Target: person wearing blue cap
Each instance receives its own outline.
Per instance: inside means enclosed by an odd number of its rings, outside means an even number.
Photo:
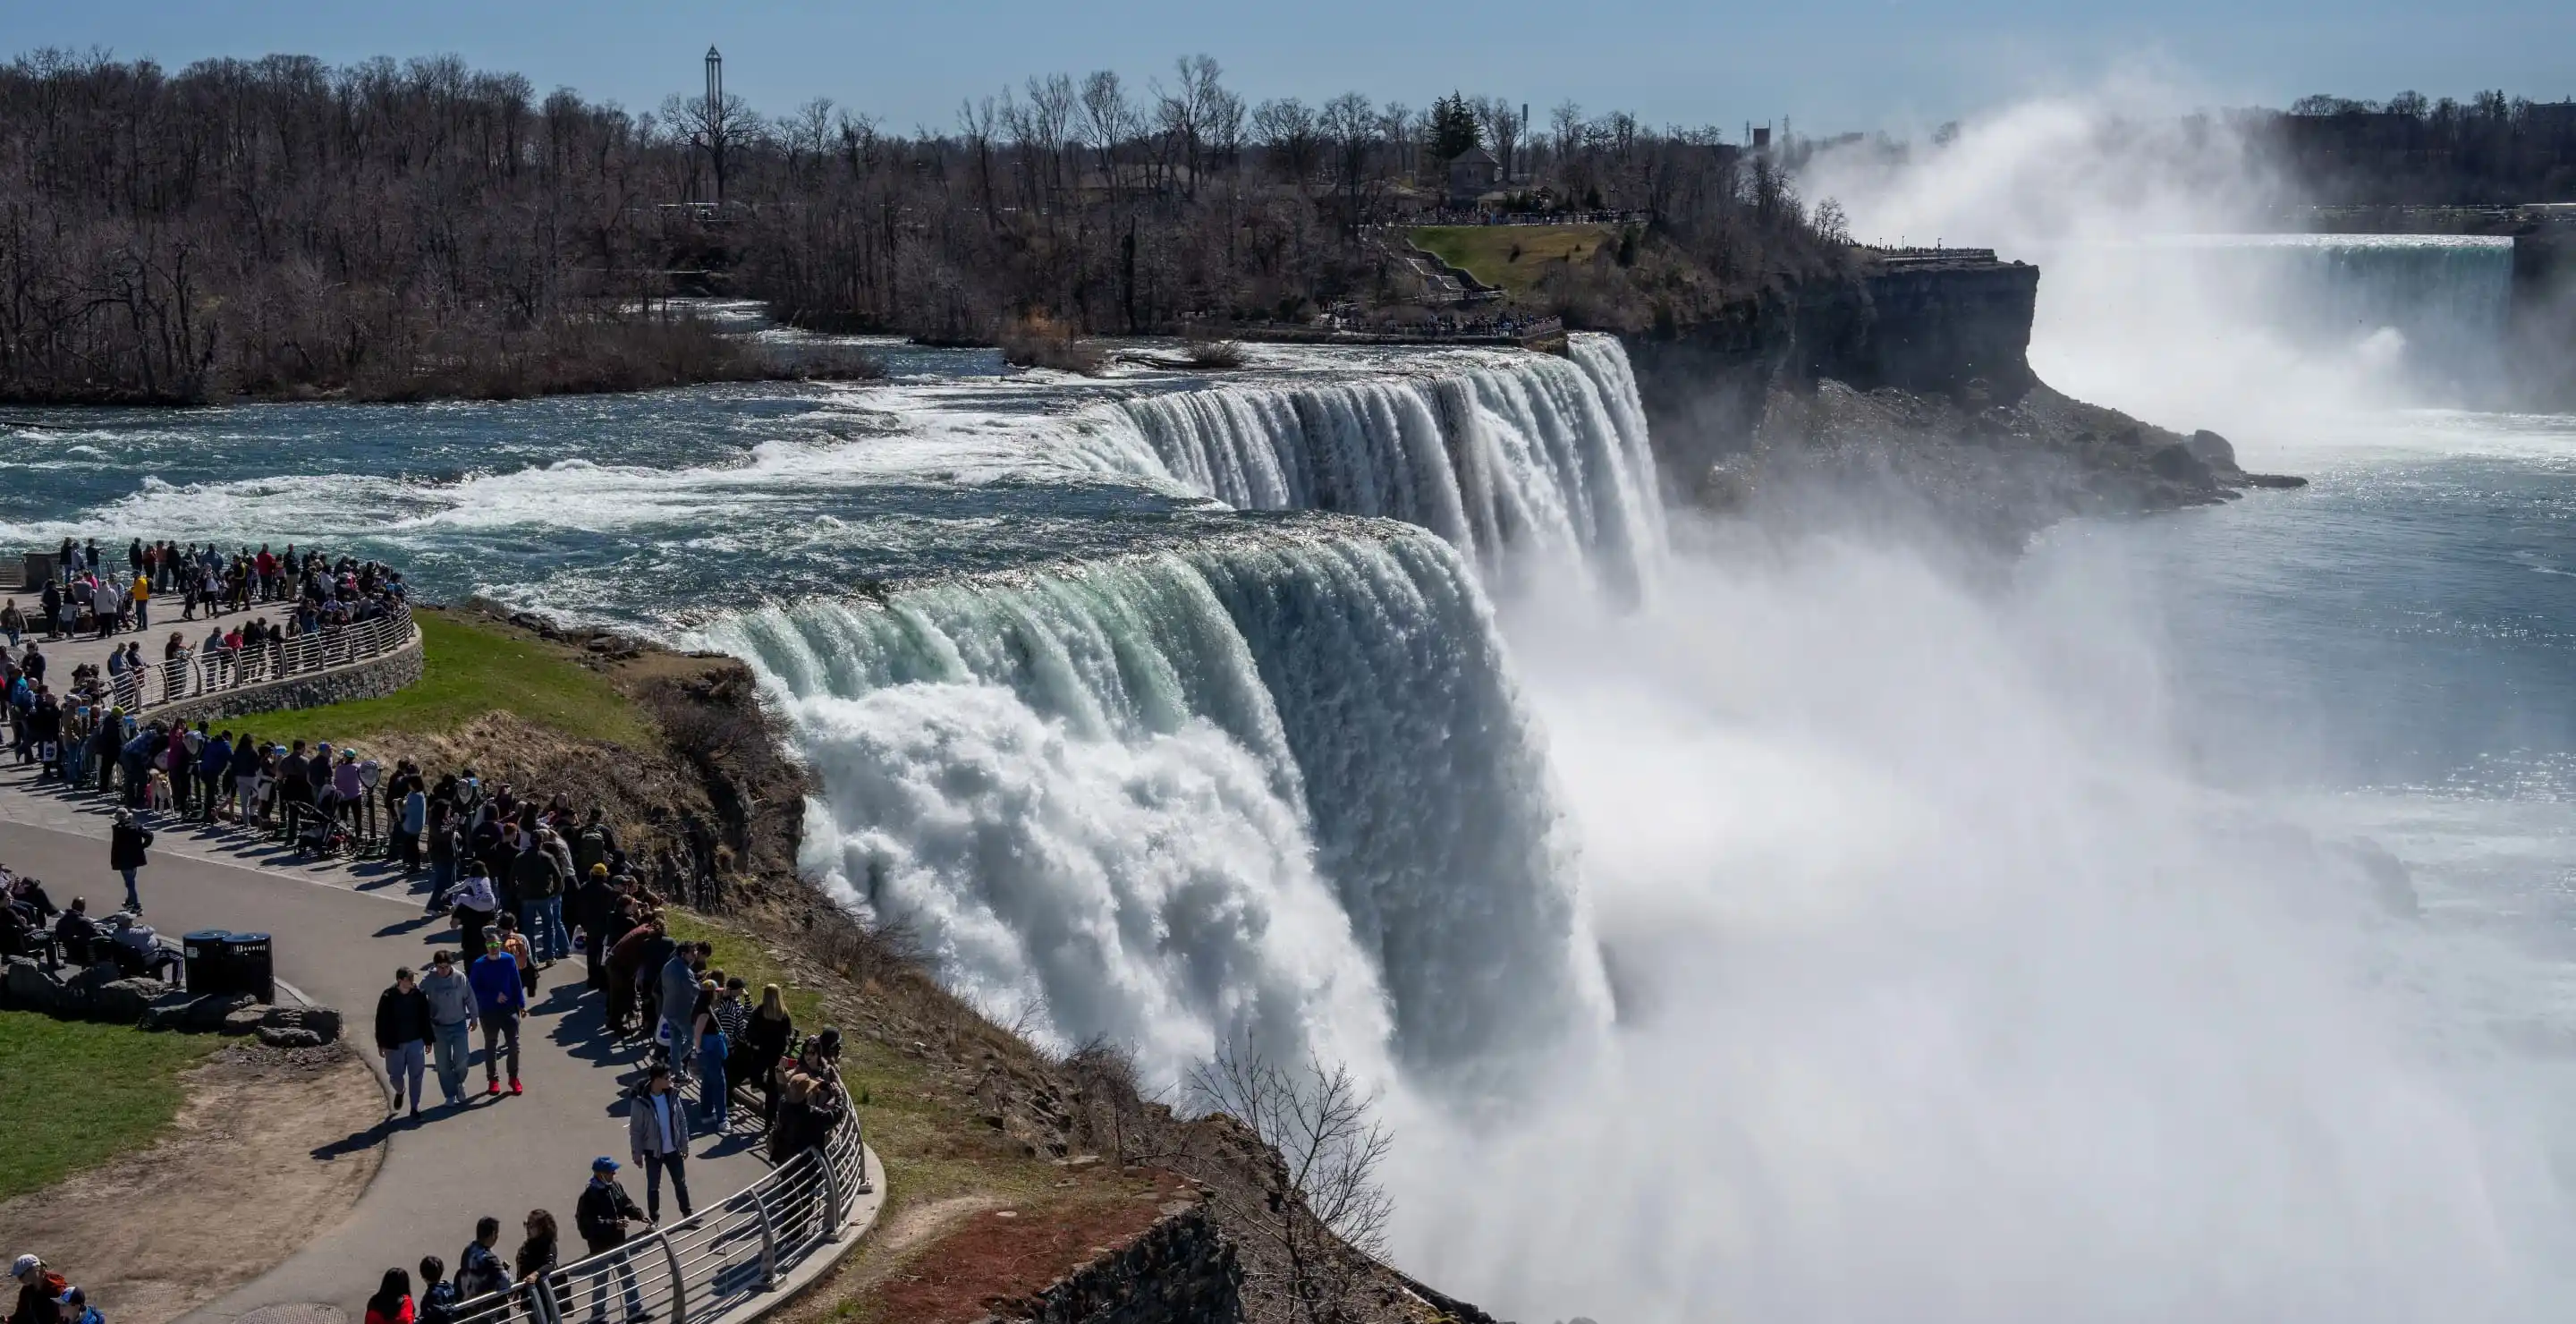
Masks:
[[[629,1221],[650,1221],[615,1178],[620,1165],[613,1157],[602,1155],[593,1160],[590,1180],[575,1204],[575,1226],[593,1257],[625,1246]],[[622,1254],[610,1266],[599,1270],[593,1284],[590,1317],[594,1324],[604,1324],[612,1271],[623,1286],[629,1324],[651,1319],[651,1313],[645,1310],[633,1269]]]

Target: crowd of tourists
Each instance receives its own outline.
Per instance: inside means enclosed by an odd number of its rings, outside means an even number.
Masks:
[[[425,971],[399,968],[376,1006],[372,1037],[392,1087],[389,1118],[421,1119],[433,1077],[446,1112],[472,1107],[478,1065],[484,1101],[526,1092],[519,1034],[541,986],[578,953],[585,990],[601,997],[607,1031],[641,1059],[627,1098],[629,1159],[644,1172],[644,1203],[627,1194],[616,1157],[598,1157],[574,1204],[574,1228],[592,1255],[661,1220],[665,1177],[680,1217],[692,1213],[686,1163],[697,1138],[737,1131],[736,1089],[756,1092],[763,1140],[774,1163],[820,1148],[851,1105],[839,1078],[837,1030],[800,1037],[777,985],[758,990],[712,966],[712,946],[673,937],[661,908],[707,877],[717,849],[712,832],[687,815],[680,840],[633,860],[602,812],[488,783],[469,767],[433,779],[408,759],[387,768],[350,747],[265,740],[252,731],[134,717],[114,700],[114,675],[81,666],[68,681],[49,676],[40,645],[17,634],[80,627],[69,585],[94,576],[96,548],[65,548],[66,575],[47,585],[42,626],[0,614],[13,646],[0,653],[13,756],[62,791],[114,800],[109,862],[125,886],[124,909],[100,919],[82,896],[59,908],[40,880],[0,871],[0,951],[167,978],[180,957],[143,919],[152,823],[185,822],[281,834],[296,855],[355,853],[363,837],[408,877],[426,873],[425,914],[450,920],[455,942],[433,950]],[[134,545],[136,624],[164,573],[201,586],[187,601],[219,613],[282,600],[297,604],[281,628],[290,634],[402,601],[401,576],[380,566],[295,553],[207,558],[213,550]],[[367,1313],[372,1324],[440,1324],[479,1296],[539,1284],[560,1259],[554,1215],[533,1210],[515,1258],[501,1258],[499,1219],[483,1217],[451,1276],[436,1256],[421,1261],[417,1291],[408,1270],[389,1269]],[[80,1324],[79,1292],[31,1255],[21,1258],[19,1309],[0,1324]],[[591,1317],[604,1320],[611,1295],[623,1295],[629,1322],[648,1318],[631,1269],[619,1261],[599,1277]],[[539,1316],[561,1320],[561,1302]]]
[[[273,551],[268,544],[225,553],[212,540],[203,545],[133,539],[124,553],[122,570],[105,562],[95,538],[83,545],[66,536],[55,555],[53,572],[38,592],[37,616],[31,617],[11,598],[0,626],[14,648],[20,635],[42,631],[48,640],[86,635],[98,637],[150,629],[152,603],[177,598],[182,620],[194,620],[201,611],[210,618],[276,604],[307,631],[328,623],[335,608],[346,612],[381,591],[402,595],[401,575],[378,562],[328,557],[316,549]]]
[[[227,685],[268,675],[270,650],[292,640],[397,613],[409,599],[403,575],[379,562],[325,557],[316,550],[218,555],[213,547],[132,544],[130,579],[95,569],[96,546],[75,550],[67,538],[63,572],[44,582],[32,615],[13,596],[0,602],[0,692],[5,692],[11,750],[19,763],[42,762],[48,775],[74,781],[93,767],[84,756],[102,740],[121,744],[139,734],[133,715],[150,701],[179,697],[189,663],[214,662],[211,684]],[[83,661],[61,675],[43,645],[71,638],[110,639],[121,631],[148,632],[153,601],[177,593],[186,628],[170,628],[154,658],[139,639],[111,646],[104,661]],[[207,628],[201,636],[193,630],[201,611]]]

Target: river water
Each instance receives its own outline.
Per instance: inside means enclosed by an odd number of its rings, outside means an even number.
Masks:
[[[2112,277],[2052,268],[2033,361],[2055,385],[2173,426],[2227,429],[2249,467],[2309,474],[2313,487],[2152,520],[2059,526],[2004,572],[1961,579],[1937,532],[1828,521],[1792,532],[1703,522],[1662,508],[1627,365],[1612,341],[1581,340],[1571,361],[1487,352],[1263,350],[1242,376],[1005,374],[985,353],[897,350],[887,384],[738,387],[501,405],[12,412],[0,427],[0,538],[40,547],[68,534],[315,542],[392,556],[436,596],[467,593],[727,649],[753,661],[821,780],[804,863],[845,903],[912,923],[961,992],[1063,1044],[1107,1033],[1165,1080],[1225,1042],[1349,1062],[1384,1089],[1403,1265],[1518,1318],[2533,1318],[2567,1298],[2576,1099],[2576,658],[2576,421],[2422,408],[2425,392],[2295,394],[2280,385],[2386,370],[2391,346],[2473,334],[2481,297],[2377,253],[2315,273],[2351,313],[2221,329],[2281,355],[2282,379],[2190,391],[2060,303]],[[2482,256],[2424,255],[2475,284]]]

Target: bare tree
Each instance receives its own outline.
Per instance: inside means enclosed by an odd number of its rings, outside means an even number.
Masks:
[[[1116,150],[1133,132],[1134,112],[1117,73],[1111,70],[1097,70],[1085,77],[1080,94],[1084,132],[1096,156],[1105,185],[1114,193],[1117,187]]]
[[[727,93],[712,97],[674,94],[664,100],[660,118],[685,144],[707,157],[713,175],[714,201],[723,203],[729,168],[740,153],[759,140],[761,121],[739,94]]]
[[[1515,151],[1523,135],[1524,127],[1519,110],[1505,99],[1497,97],[1482,97],[1474,103],[1475,115],[1486,142],[1491,144],[1502,171],[1502,183],[1509,185],[1516,169]]]
[[[1192,1102],[1240,1122],[1271,1153],[1266,1188],[1251,1196],[1219,1196],[1227,1222],[1263,1239],[1268,1256],[1280,1265],[1295,1318],[1310,1324],[1337,1324],[1354,1316],[1355,1295],[1382,1253],[1393,1206],[1377,1175],[1391,1146],[1391,1136],[1373,1117],[1375,1098],[1344,1068],[1310,1060],[1302,1070],[1283,1069],[1249,1046],[1231,1047],[1191,1073],[1186,1086]]]

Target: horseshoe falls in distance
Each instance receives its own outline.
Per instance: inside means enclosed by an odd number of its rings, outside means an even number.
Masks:
[[[1438,1078],[1500,1070],[1572,1027],[1605,1019],[1608,999],[1538,739],[1523,708],[1479,578],[1510,579],[1518,567],[1577,570],[1620,598],[1649,593],[1666,535],[1634,380],[1615,340],[1578,335],[1567,359],[1533,354],[1441,374],[1220,387],[1117,401],[1092,411],[1136,468],[1236,507],[1334,513],[1250,520],[1239,533],[1131,555],[894,587],[876,601],[812,599],[736,615],[705,630],[702,642],[753,661],[823,786],[810,815],[806,863],[843,902],[914,928],[953,985],[1007,1021],[1029,1019],[1062,1044],[1101,1034],[1136,1047],[1149,1072],[1166,1080],[1230,1042],[1293,1059],[1315,1052],[1382,1079],[1392,1066]]]

